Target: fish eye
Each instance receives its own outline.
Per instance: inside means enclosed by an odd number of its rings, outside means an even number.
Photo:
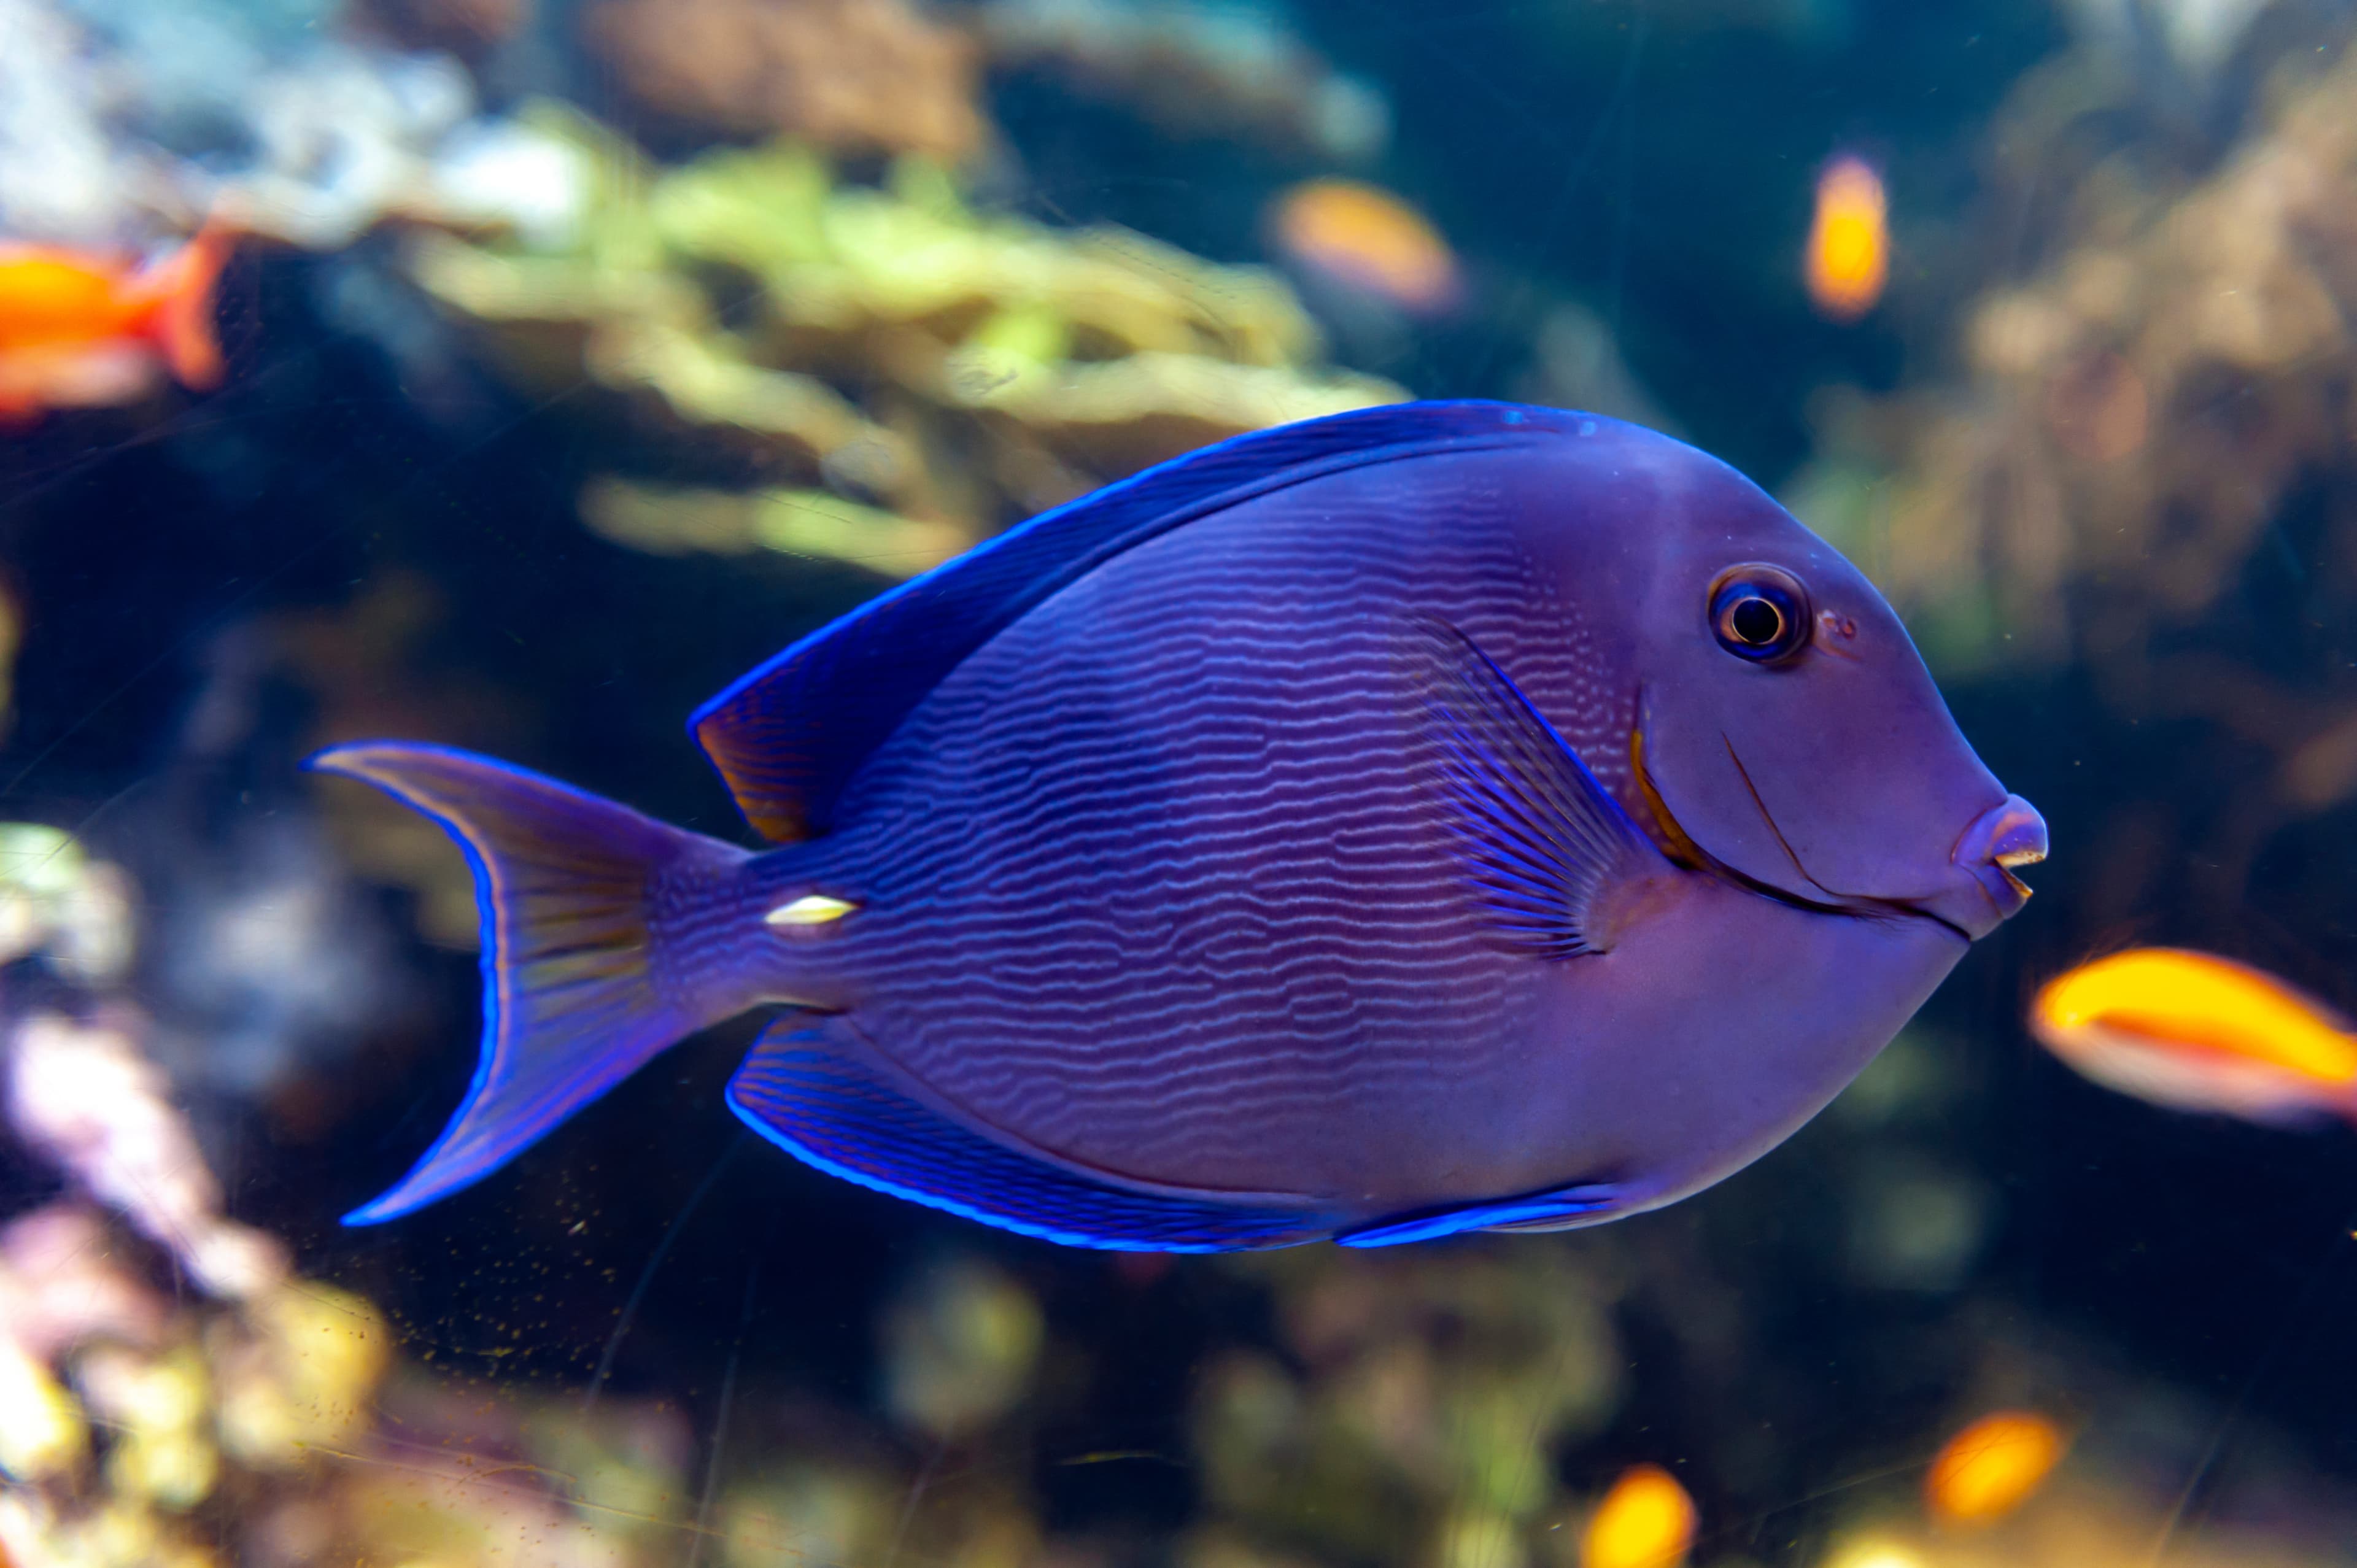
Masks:
[[[1799,581],[1780,568],[1756,564],[1735,567],[1719,575],[1708,597],[1711,626],[1721,646],[1733,654],[1754,662],[1774,662],[1792,657],[1808,639],[1811,619],[1806,592]]]

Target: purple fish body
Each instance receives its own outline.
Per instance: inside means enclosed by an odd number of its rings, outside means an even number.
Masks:
[[[1670,439],[1606,419],[1501,403],[1428,403],[1372,410],[1238,438],[1049,513],[798,643],[714,699],[691,725],[770,849],[748,854],[467,753],[388,742],[333,748],[316,764],[375,783],[439,820],[468,851],[486,915],[483,1067],[452,1124],[402,1184],[350,1218],[379,1221],[481,1178],[677,1037],[750,1006],[783,1004],[727,1095],[746,1122],[810,1164],[886,1191],[1073,1245],[1194,1251],[1589,1224],[1674,1201],[1759,1157],[1825,1104],[1892,1036],[1966,950],[2028,896],[2008,868],[2044,854],[2044,826],[1971,753],[1890,609],[1855,570],[1731,469]]]

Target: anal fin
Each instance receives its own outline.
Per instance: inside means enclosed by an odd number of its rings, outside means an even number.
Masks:
[[[882,1192],[1065,1245],[1119,1251],[1210,1252],[1279,1247],[1313,1240],[1331,1232],[1331,1225],[1308,1199],[1260,1194],[1213,1197],[1098,1179],[996,1141],[917,1100],[870,1060],[846,1019],[798,1013],[766,1028],[726,1087],[730,1109],[763,1136],[819,1170]]]
[[[1521,1197],[1436,1210],[1382,1221],[1340,1234],[1335,1238],[1341,1245],[1364,1248],[1403,1244],[1477,1230],[1541,1230],[1561,1229],[1587,1221],[1618,1207],[1626,1196],[1624,1189],[1611,1183],[1577,1185]]]

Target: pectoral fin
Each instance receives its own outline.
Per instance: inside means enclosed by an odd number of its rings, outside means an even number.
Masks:
[[[1506,672],[1455,627],[1427,619],[1415,621],[1402,634],[1401,656],[1412,704],[1409,716],[1431,803],[1463,867],[1468,889],[1490,935],[1507,950],[1555,960],[1610,949],[1612,895],[1641,879],[1674,868]]]

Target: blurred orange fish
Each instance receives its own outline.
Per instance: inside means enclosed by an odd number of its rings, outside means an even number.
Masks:
[[[1438,316],[1454,309],[1462,299],[1463,285],[1457,259],[1443,237],[1424,216],[1390,193],[1362,182],[1339,178],[1318,178],[1299,183],[1280,195],[1273,208],[1272,223],[1277,246],[1297,263],[1415,316]]]
[[[1804,274],[1808,294],[1820,314],[1838,321],[1854,321],[1871,310],[1881,295],[1888,275],[1889,242],[1887,223],[1887,199],[1882,180],[1873,166],[1856,156],[1844,154],[1824,166],[1816,183],[1814,217],[1805,248]]]
[[[1936,1455],[1925,1480],[1925,1500],[1933,1516],[1952,1525],[1989,1524],[2014,1511],[2040,1488],[2059,1462],[2067,1444],[2055,1423],[2034,1412],[2005,1410],[1979,1419],[1957,1433]]]
[[[1696,1530],[1696,1510],[1685,1489],[1667,1471],[1656,1466],[1639,1465],[1623,1473],[1593,1513],[1582,1540],[1580,1568],[1677,1568],[1685,1562]]]
[[[232,245],[226,233],[210,228],[170,254],[143,268],[117,257],[58,247],[0,242],[0,423],[24,423],[52,408],[110,405],[130,401],[151,390],[166,370],[187,387],[202,390],[219,382],[223,364],[211,323],[213,288]]]
[[[2085,964],[2046,984],[2033,1000],[2029,1025],[2042,1043],[2088,1079],[2164,1107],[2234,1115],[2259,1122],[2286,1123],[2336,1114],[2357,1121],[2357,1041],[2347,1020],[2280,980],[2240,963],[2196,951],[2158,948],[2127,950]]]

